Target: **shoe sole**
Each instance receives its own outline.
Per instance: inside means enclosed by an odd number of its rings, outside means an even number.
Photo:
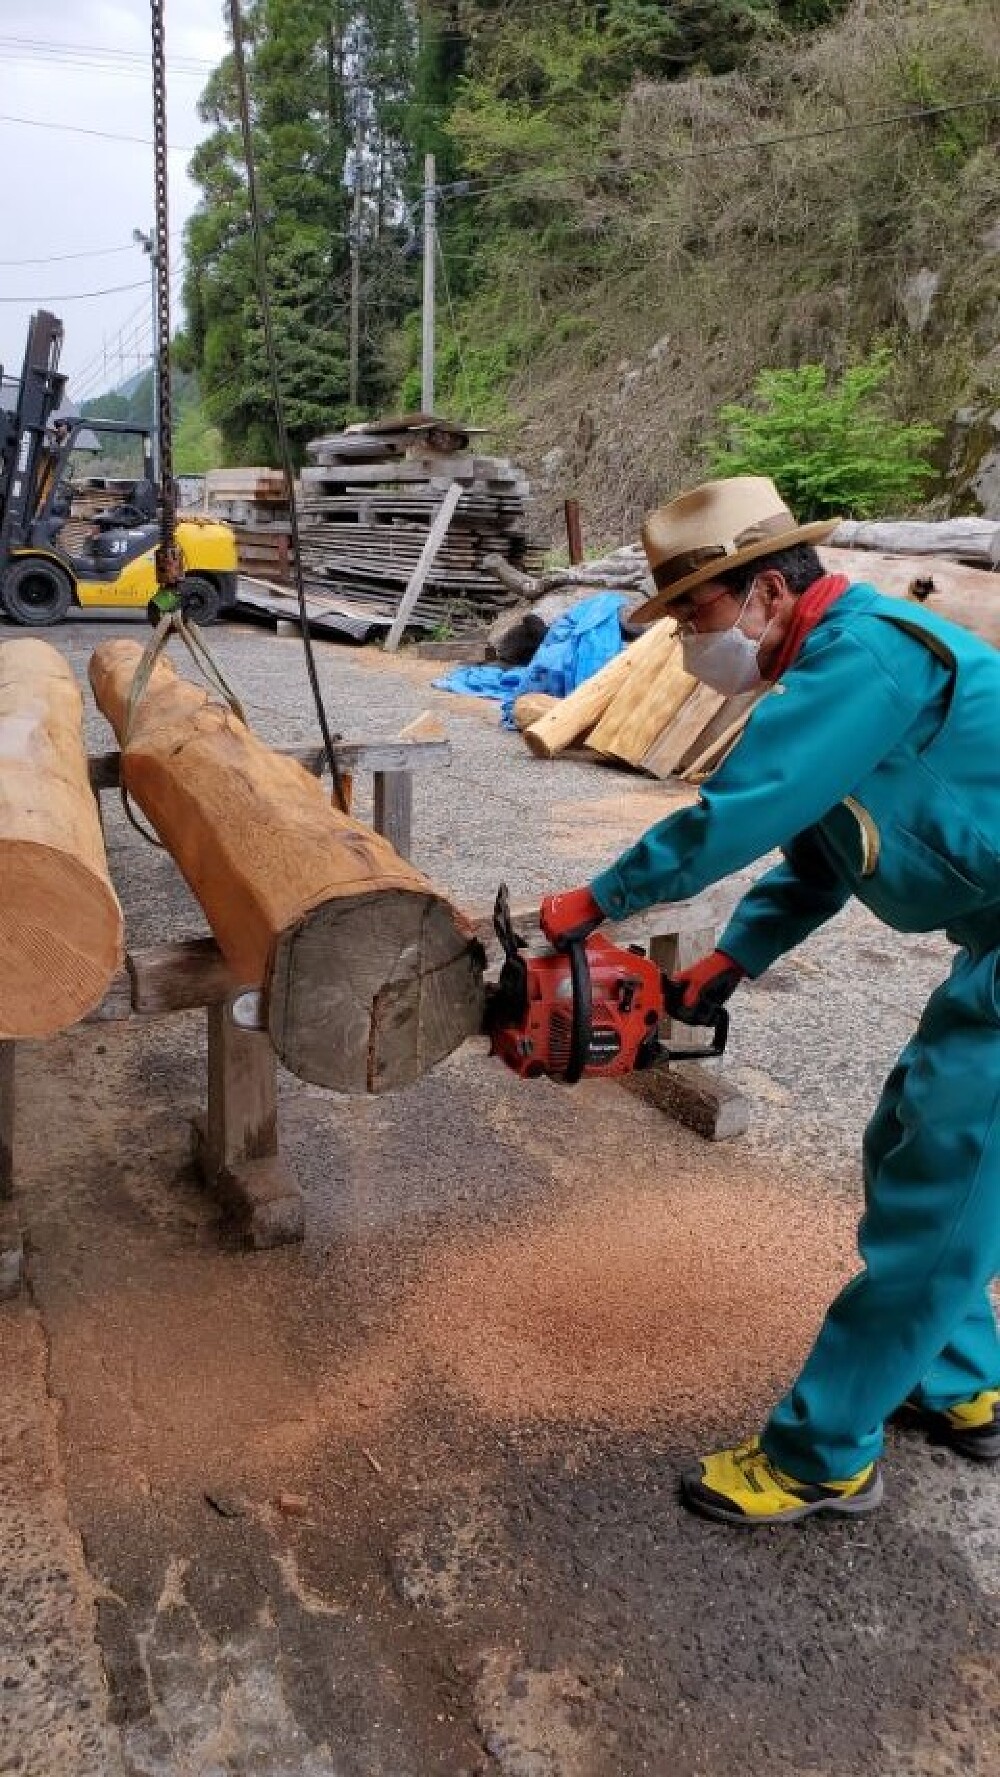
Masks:
[[[880,1473],[873,1486],[861,1495],[839,1499],[822,1499],[777,1513],[749,1516],[729,1509],[699,1496],[695,1490],[690,1491],[682,1482],[682,1497],[688,1508],[705,1517],[741,1528],[797,1523],[808,1517],[823,1513],[851,1517],[862,1517],[875,1510],[882,1504],[884,1496],[884,1482]]]
[[[973,1434],[963,1434],[961,1430],[949,1427],[928,1409],[923,1409],[906,1401],[892,1416],[893,1420],[905,1428],[922,1431],[932,1445],[950,1449],[974,1461],[989,1463],[1000,1461],[1000,1433],[990,1433],[978,1438]]]

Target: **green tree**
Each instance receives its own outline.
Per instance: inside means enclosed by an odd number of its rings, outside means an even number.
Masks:
[[[891,417],[886,388],[893,370],[892,354],[881,350],[833,381],[824,366],[809,363],[796,369],[764,371],[756,381],[753,405],[726,404],[718,411],[721,433],[712,451],[711,468],[716,475],[765,475],[771,477],[795,514],[804,522],[841,514],[869,519],[911,506],[933,472],[925,457],[940,435],[932,425],[904,423]]]

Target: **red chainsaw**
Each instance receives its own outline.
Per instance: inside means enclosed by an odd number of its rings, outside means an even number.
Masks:
[[[724,1054],[730,1019],[724,1006],[713,1010],[711,1046],[672,1049],[661,1039],[660,1028],[665,1017],[685,1017],[681,985],[675,986],[640,946],[619,947],[599,932],[551,951],[528,954],[528,940],[514,930],[506,884],[498,890],[492,923],[505,958],[497,982],[488,989],[485,1029],[491,1038],[491,1051],[523,1078],[547,1076],[571,1085],[583,1077],[612,1077],[647,1068],[660,1061],[714,1058]]]

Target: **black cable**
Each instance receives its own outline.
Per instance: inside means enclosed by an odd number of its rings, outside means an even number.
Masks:
[[[342,812],[349,813],[349,800],[337,760],[318,677],[310,632],[304,585],[293,467],[288,439],[273,330],[250,119],[240,0],[229,0],[233,42],[233,52],[248,184],[249,211],[253,238],[258,291],[281,464],[286,486],[294,560],[294,576],[307,669],[337,804]]]

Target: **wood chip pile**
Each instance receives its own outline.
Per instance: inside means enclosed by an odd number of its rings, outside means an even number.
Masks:
[[[703,780],[721,763],[736,742],[759,693],[727,698],[700,683],[684,670],[674,622],[668,618],[652,625],[632,644],[564,700],[525,697],[515,705],[514,715],[533,754],[549,760],[572,748],[644,771],[659,779],[675,775],[695,784]]]
[[[452,482],[463,490],[446,536],[434,559],[413,611],[414,622],[424,627],[446,622],[453,630],[482,626],[516,599],[483,562],[491,553],[530,573],[538,564],[538,553],[529,540],[527,514],[528,484],[521,472],[506,459],[472,454],[469,430],[417,415],[314,440],[307,448],[311,463],[301,473],[299,518],[304,576],[310,592],[342,597],[353,606],[391,619],[422,555],[433,521]]]
[[[279,583],[289,583],[292,577],[293,558],[289,517],[284,477],[279,470],[261,467],[212,470],[205,475],[204,501],[207,514],[230,524],[236,534],[239,573]]]

